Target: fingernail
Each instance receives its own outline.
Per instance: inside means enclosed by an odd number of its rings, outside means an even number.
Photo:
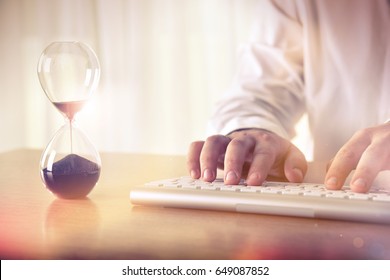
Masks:
[[[193,179],[198,179],[199,177],[199,172],[196,170],[191,170],[190,175]]]
[[[214,179],[214,175],[211,169],[205,169],[203,175],[203,179],[209,181],[213,180]]]
[[[248,182],[252,185],[259,185],[263,182],[260,181],[261,177],[259,173],[253,173],[247,178],[247,182]]]
[[[337,182],[338,182],[336,177],[330,177],[326,182],[326,186],[332,188],[336,187],[337,186]]]
[[[365,180],[361,178],[357,178],[359,179],[354,180],[352,184],[352,188],[353,187],[355,191],[361,191],[365,192],[367,189],[366,190],[367,185]]]
[[[304,177],[303,172],[302,170],[298,168],[295,168],[293,169],[295,174],[298,178],[298,180],[303,180]]]
[[[230,182],[235,182],[237,180],[237,176],[235,172],[233,171],[229,171],[225,177],[225,181]]]

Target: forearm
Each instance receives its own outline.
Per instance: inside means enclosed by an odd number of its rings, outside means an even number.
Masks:
[[[293,10],[294,3],[290,2],[286,10],[276,6],[273,1],[263,1],[259,12],[259,20],[256,24],[250,42],[240,49],[238,70],[231,87],[217,104],[215,111],[209,125],[209,134],[227,134],[234,130],[245,128],[260,128],[268,130],[288,139],[294,137],[294,125],[302,115],[305,109],[303,66],[303,52],[302,27]]]

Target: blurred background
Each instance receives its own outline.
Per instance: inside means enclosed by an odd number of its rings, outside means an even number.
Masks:
[[[45,47],[53,41],[83,41],[92,47],[99,58],[101,66],[101,79],[97,90],[91,101],[77,117],[78,123],[100,151],[172,154],[185,154],[189,143],[206,137],[207,121],[212,112],[214,103],[229,86],[235,71],[239,46],[248,40],[253,22],[257,0],[0,0],[0,129],[1,133],[0,152],[22,147],[43,149],[64,122],[63,117],[48,100],[40,86],[36,70],[38,58]]]

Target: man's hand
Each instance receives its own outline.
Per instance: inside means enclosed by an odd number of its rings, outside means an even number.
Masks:
[[[210,136],[206,141],[201,141],[193,142],[190,146],[187,158],[187,164],[188,170],[191,176],[196,179],[202,178],[203,180],[211,182],[216,179],[217,168],[224,168],[224,180],[226,184],[238,184],[241,178],[246,178],[247,185],[261,185],[266,178],[271,178],[279,180],[286,180],[292,182],[302,182],[307,170],[307,162],[302,152],[289,141],[273,133],[264,130],[256,129],[247,129],[234,132],[227,136],[219,135]]]
[[[367,192],[370,188],[376,176],[381,171],[390,169],[390,122],[376,127],[367,128],[356,133],[338,152],[330,164],[325,179],[325,183],[328,189],[340,189],[344,184],[346,179],[352,170],[356,169],[350,183],[351,189],[356,192]]]

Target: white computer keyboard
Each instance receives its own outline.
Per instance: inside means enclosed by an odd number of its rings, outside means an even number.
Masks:
[[[369,193],[354,193],[346,186],[339,190],[327,190],[323,184],[266,182],[261,186],[247,186],[243,180],[239,185],[225,185],[222,179],[218,179],[211,183],[193,179],[189,177],[180,177],[155,181],[146,183],[144,186],[132,189],[130,193],[131,202],[135,204],[173,207],[203,209],[281,215],[348,220],[367,222],[390,223],[390,189],[376,187],[371,189]]]
[[[266,182],[261,186],[250,186],[246,185],[244,180],[241,180],[240,184],[236,185],[225,185],[222,179],[217,179],[213,182],[207,182],[200,180],[196,180],[189,177],[181,177],[170,179],[160,180],[146,183],[145,187],[180,188],[198,190],[210,190],[222,192],[239,192],[258,193],[269,194],[292,195],[312,196],[316,197],[350,199],[366,200],[383,201],[390,202],[390,190],[375,188],[371,189],[369,193],[358,193],[351,191],[349,187],[345,186],[342,190],[327,190],[323,184],[301,183],[271,182]]]

